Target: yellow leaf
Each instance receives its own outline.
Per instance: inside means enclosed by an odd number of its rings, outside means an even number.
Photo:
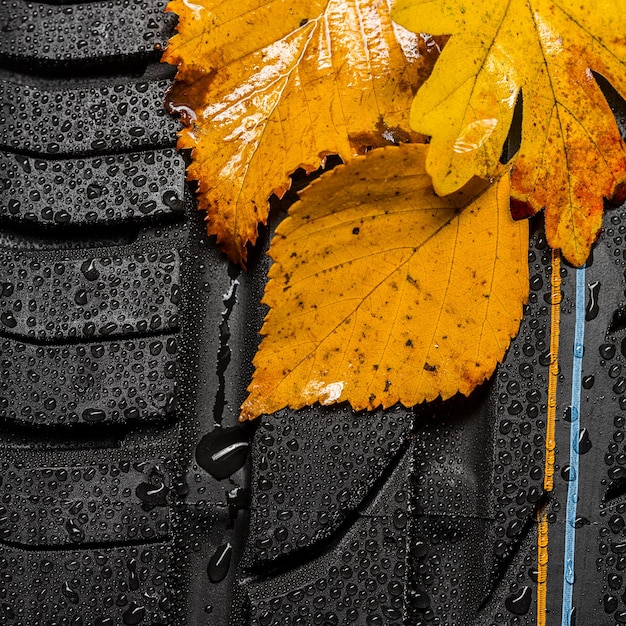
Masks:
[[[409,29],[452,35],[431,75],[414,100],[411,113],[412,128],[433,137],[427,166],[437,192],[447,194],[461,187],[473,176],[491,176],[496,169],[520,88],[523,96],[522,142],[512,175],[512,209],[515,217],[526,217],[545,207],[546,234],[551,247],[561,249],[566,259],[578,266],[584,263],[602,225],[603,196],[621,202],[626,194],[626,151],[613,116],[590,70],[601,73],[626,97],[626,41],[623,23],[626,1],[576,0],[485,0],[468,5],[464,0],[397,0],[391,16]]]
[[[318,402],[326,404],[347,400],[355,409],[371,409],[400,402],[407,406],[460,392],[466,395],[491,375],[518,329],[528,291],[528,221],[512,221],[508,208],[508,171],[489,186],[479,179],[453,195],[438,198],[425,171],[426,145],[407,145],[380,149],[331,171],[308,187],[277,230],[270,251],[273,263],[263,301],[270,309],[261,332],[264,337],[254,360],[255,372],[240,418],[248,419],[286,407],[298,408]]]
[[[193,161],[188,170],[189,179],[199,180],[199,206],[207,211],[208,233],[216,235],[221,248],[236,263],[246,263],[246,244],[256,242],[258,222],[266,222],[269,197],[273,191],[280,196],[290,187],[288,175],[300,167],[310,172],[318,167],[329,153],[338,154],[345,161],[369,148],[401,142],[424,140],[409,129],[408,113],[414,93],[432,67],[439,45],[431,38],[418,37],[390,21],[388,0],[182,0],[172,0],[167,8],[179,15],[178,34],[171,39],[163,59],[179,67],[176,83],[170,95],[171,109],[180,114],[186,126],[180,134],[179,148],[193,148]]]

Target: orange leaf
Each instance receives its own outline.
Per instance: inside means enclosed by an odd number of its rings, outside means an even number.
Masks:
[[[626,98],[626,43],[622,17],[626,9],[626,1],[572,0],[484,0],[469,7],[463,0],[397,0],[392,16],[409,29],[452,35],[432,74],[414,100],[410,121],[416,130],[433,136],[427,168],[439,193],[446,194],[459,188],[475,175],[488,177],[496,170],[520,88],[523,96],[522,142],[512,175],[512,213],[517,217],[528,216],[545,207],[546,234],[551,247],[560,248],[566,259],[578,267],[584,263],[601,228],[604,196],[621,202],[626,194],[626,152],[618,127],[591,71],[598,71]]]
[[[424,139],[409,130],[408,110],[416,89],[429,72],[439,48],[434,40],[417,36],[390,22],[388,0],[239,0],[228,2],[221,0],[172,0],[167,8],[179,15],[178,34],[171,39],[163,59],[178,66],[177,82],[170,95],[171,109],[181,114],[186,126],[180,133],[179,148],[193,148],[193,161],[188,170],[189,179],[199,180],[199,206],[207,211],[208,233],[216,235],[222,250],[235,262],[245,264],[247,242],[255,243],[258,224],[267,220],[268,199],[273,191],[280,196],[290,187],[288,175],[300,167],[310,172],[318,167],[329,153],[339,154],[345,161],[371,147]]]
[[[466,395],[491,375],[518,329],[528,291],[528,222],[513,222],[508,211],[509,171],[489,186],[478,180],[451,196],[437,197],[425,169],[426,145],[407,145],[376,150],[328,173],[308,187],[277,230],[269,252],[274,260],[263,300],[270,308],[261,332],[264,337],[254,360],[255,372],[240,418],[248,419],[289,406],[295,409],[318,402],[326,404],[347,400],[355,409],[385,408],[399,401],[406,406],[461,392]]]

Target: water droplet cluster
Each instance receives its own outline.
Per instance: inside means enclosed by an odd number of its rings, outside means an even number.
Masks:
[[[130,611],[136,619],[140,612],[164,625],[171,552],[167,545],[171,524],[168,503],[180,483],[179,471],[174,463],[156,460],[136,461],[122,458],[116,461],[97,465],[44,468],[27,467],[21,462],[4,462],[1,467],[0,541],[3,547],[0,562],[3,580],[3,599],[5,615],[12,614],[15,620],[4,623],[51,623],[56,619],[83,619],[85,624],[94,624],[100,619],[112,624],[131,623],[125,615]],[[50,551],[53,546],[64,550]]]
[[[0,573],[5,591],[0,606],[0,614],[5,624],[70,624],[74,626],[117,626],[140,624],[163,626],[168,624],[167,570],[170,566],[171,552],[168,548],[152,546],[89,550],[73,550],[51,555],[22,552],[0,557]],[[28,593],[24,593],[24,579],[31,580]]]
[[[37,153],[42,156],[94,154],[128,150],[141,150],[174,146],[178,122],[161,106],[169,81],[134,81],[99,87],[72,87],[64,89],[53,89],[14,83],[2,78],[0,82],[0,98],[4,120],[0,128],[0,145],[21,153]]]
[[[287,452],[292,457],[300,457],[306,462],[314,462],[319,471],[315,478],[326,488],[322,491],[309,484],[308,494],[303,483],[284,494],[287,499],[279,503],[266,501],[255,521],[260,527],[252,530],[258,541],[250,544],[253,571],[264,571],[263,560],[266,556],[291,557],[288,562],[299,562],[301,566],[266,577],[262,575],[248,587],[251,604],[251,623],[256,625],[303,624],[366,624],[370,626],[403,623],[407,575],[406,562],[410,520],[408,489],[412,451],[407,438],[396,440],[390,434],[410,427],[412,416],[401,410],[386,414],[361,415],[352,420],[340,410],[310,410],[318,413],[295,430],[283,431],[293,416],[283,411],[280,430],[265,430],[259,440],[273,433],[274,442],[257,443],[273,461],[276,453],[288,448],[287,440],[309,428],[317,436],[301,440],[313,443],[310,448]],[[329,482],[333,476],[341,476],[340,465],[351,471],[355,462],[360,464],[362,472],[351,472],[334,487]],[[324,456],[328,446],[339,446],[344,452],[336,451]],[[290,509],[298,500],[310,510]],[[324,458],[334,465],[330,471],[322,468]],[[256,497],[265,500],[262,489],[257,488]],[[260,549],[259,543],[265,539],[268,545]],[[337,423],[343,426],[338,431],[332,429]],[[281,486],[286,477],[277,475]],[[330,513],[325,520],[320,518],[326,511]],[[272,493],[282,493],[278,485]],[[298,473],[304,483],[306,475]]]
[[[7,70],[0,81],[0,395],[0,623],[10,626],[25,624],[87,626],[170,625],[187,610],[181,585],[173,584],[195,557],[205,569],[215,545],[197,540],[207,527],[190,524],[196,535],[181,533],[178,511],[190,490],[181,463],[189,463],[193,448],[183,443],[176,397],[178,393],[183,297],[181,256],[188,232],[181,218],[186,207],[183,158],[174,151],[178,123],[169,116],[162,105],[168,71],[146,67],[169,34],[176,18],[162,13],[165,2],[53,3],[28,6],[13,0],[0,0],[4,36],[0,42],[0,56],[22,73]],[[198,544],[203,552],[189,558]]]
[[[177,346],[175,336],[156,336],[152,338],[100,343],[82,343],[59,346],[36,345],[6,338],[0,340],[0,410],[5,419],[32,424],[49,425],[95,424],[111,422],[134,423],[166,418],[174,413]]]
[[[0,13],[8,18],[0,44],[0,55],[38,66],[45,62],[49,64],[61,64],[68,61],[75,63],[87,60],[99,60],[102,56],[119,60],[130,57],[154,56],[155,45],[163,47],[175,22],[173,13],[162,17],[166,2],[159,0],[150,3],[127,0],[114,0],[105,4],[99,2],[71,5],[61,2],[28,6],[18,0],[1,0]]]
[[[121,336],[131,334],[142,334],[176,330],[178,326],[179,273],[180,261],[177,251],[160,251],[156,250],[128,257],[100,256],[62,258],[57,254],[0,253],[0,333],[40,341],[57,341],[63,339]]]
[[[84,466],[76,465],[51,468],[31,468],[20,462],[2,464],[0,536],[3,541],[26,547],[46,547],[81,544],[99,544],[154,541],[156,539],[165,540],[171,530],[167,506],[176,479],[176,467],[171,461],[161,462],[157,460],[133,461],[128,458],[113,463]]]
[[[624,303],[626,279],[622,240],[626,222],[626,212],[618,208],[605,214],[605,236],[594,252],[591,273],[598,262],[602,264],[603,272],[598,283],[598,314],[593,323],[587,325],[585,365],[589,374],[583,377],[583,393],[586,423],[577,445],[580,453],[589,456],[594,470],[586,468],[581,458],[581,481],[584,477],[582,472],[586,470],[586,479],[581,488],[581,503],[593,502],[590,513],[597,530],[594,535],[597,545],[596,569],[603,586],[598,588],[603,610],[612,623],[626,623],[626,586],[623,581],[626,567],[626,505],[623,498],[626,485],[626,344],[624,340]]]
[[[496,518],[494,556],[502,562],[518,549],[525,528],[533,522],[533,517],[543,490],[547,404],[548,368],[550,361],[551,252],[543,238],[535,235],[529,254],[530,288],[529,299],[518,335],[513,341],[502,366],[497,375],[497,429],[495,437],[494,461],[495,513]],[[569,270],[562,266],[560,278],[565,279]]]
[[[0,152],[0,219],[9,222],[51,226],[95,225],[102,222],[111,223],[142,220],[147,216],[153,217],[170,214],[179,214],[184,208],[178,191],[183,187],[184,170],[180,156],[170,149],[141,152],[68,160],[48,160]],[[75,202],[77,196],[81,198],[81,202]]]
[[[370,415],[351,416],[347,410],[322,410],[318,409],[302,409],[297,417],[289,412],[279,413],[261,425],[255,436],[253,455],[255,459],[254,494],[249,545],[250,557],[257,563],[268,561],[314,546],[316,542],[329,537],[345,519],[356,510],[393,457],[403,445],[412,428],[413,416],[407,411],[376,412]]]

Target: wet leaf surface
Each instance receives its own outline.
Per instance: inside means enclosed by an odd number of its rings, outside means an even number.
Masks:
[[[188,169],[188,178],[198,181],[200,208],[207,211],[207,228],[233,262],[246,264],[246,244],[256,242],[258,223],[267,221],[268,199],[273,191],[280,196],[290,187],[288,175],[300,167],[310,172],[318,167],[329,153],[339,154],[344,162],[370,148],[402,142],[423,140],[409,128],[408,113],[414,93],[430,71],[439,49],[434,39],[417,36],[392,23],[387,0],[317,0],[313,1],[241,0],[230,2],[215,0],[172,0],[167,8],[179,15],[178,34],[171,39],[163,59],[178,66],[177,82],[170,94],[170,106],[186,124],[179,137],[179,148],[193,149],[193,161]]]
[[[626,153],[616,122],[591,70],[604,76],[622,96],[626,96],[626,40],[622,23],[626,2],[550,0],[490,0],[468,6],[460,0],[445,0],[435,3],[424,0],[397,0],[392,17],[409,29],[451,36],[431,76],[414,99],[411,115],[412,128],[433,137],[427,167],[439,194],[454,192],[474,176],[491,176],[496,169],[520,89],[523,96],[522,142],[512,175],[512,210],[515,217],[526,217],[545,207],[547,238],[552,247],[561,249],[566,259],[578,267],[584,263],[600,230],[604,197],[620,202],[626,197]]]
[[[519,327],[528,288],[528,222],[510,219],[508,169],[491,186],[477,179],[457,193],[444,197],[436,196],[425,168],[428,146],[412,144],[376,150],[326,174],[309,186],[278,228],[269,253],[274,260],[263,301],[270,309],[261,332],[264,337],[254,361],[256,370],[241,414],[244,420],[282,408],[347,401],[356,409],[371,409],[400,402],[406,406],[460,393],[467,395],[493,372]]]

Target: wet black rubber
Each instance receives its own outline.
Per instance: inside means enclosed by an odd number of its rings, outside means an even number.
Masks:
[[[0,623],[9,626],[156,626],[385,625],[518,626],[536,624],[537,576],[537,511],[546,505],[550,524],[547,625],[561,624],[565,511],[569,474],[569,407],[574,317],[575,269],[564,266],[555,491],[543,493],[550,328],[550,254],[537,221],[530,245],[531,293],[519,335],[493,379],[468,399],[356,415],[345,406],[287,411],[241,426],[236,411],[244,397],[264,311],[260,303],[269,260],[257,253],[245,275],[226,262],[207,235],[184,176],[184,158],[174,150],[178,122],[165,112],[163,98],[174,72],[158,60],[176,19],[163,11],[165,0],[51,1],[0,0],[0,569]],[[586,278],[597,307],[588,308],[584,359],[574,604],[578,625],[626,624],[626,445],[626,300],[625,209],[610,208]]]

